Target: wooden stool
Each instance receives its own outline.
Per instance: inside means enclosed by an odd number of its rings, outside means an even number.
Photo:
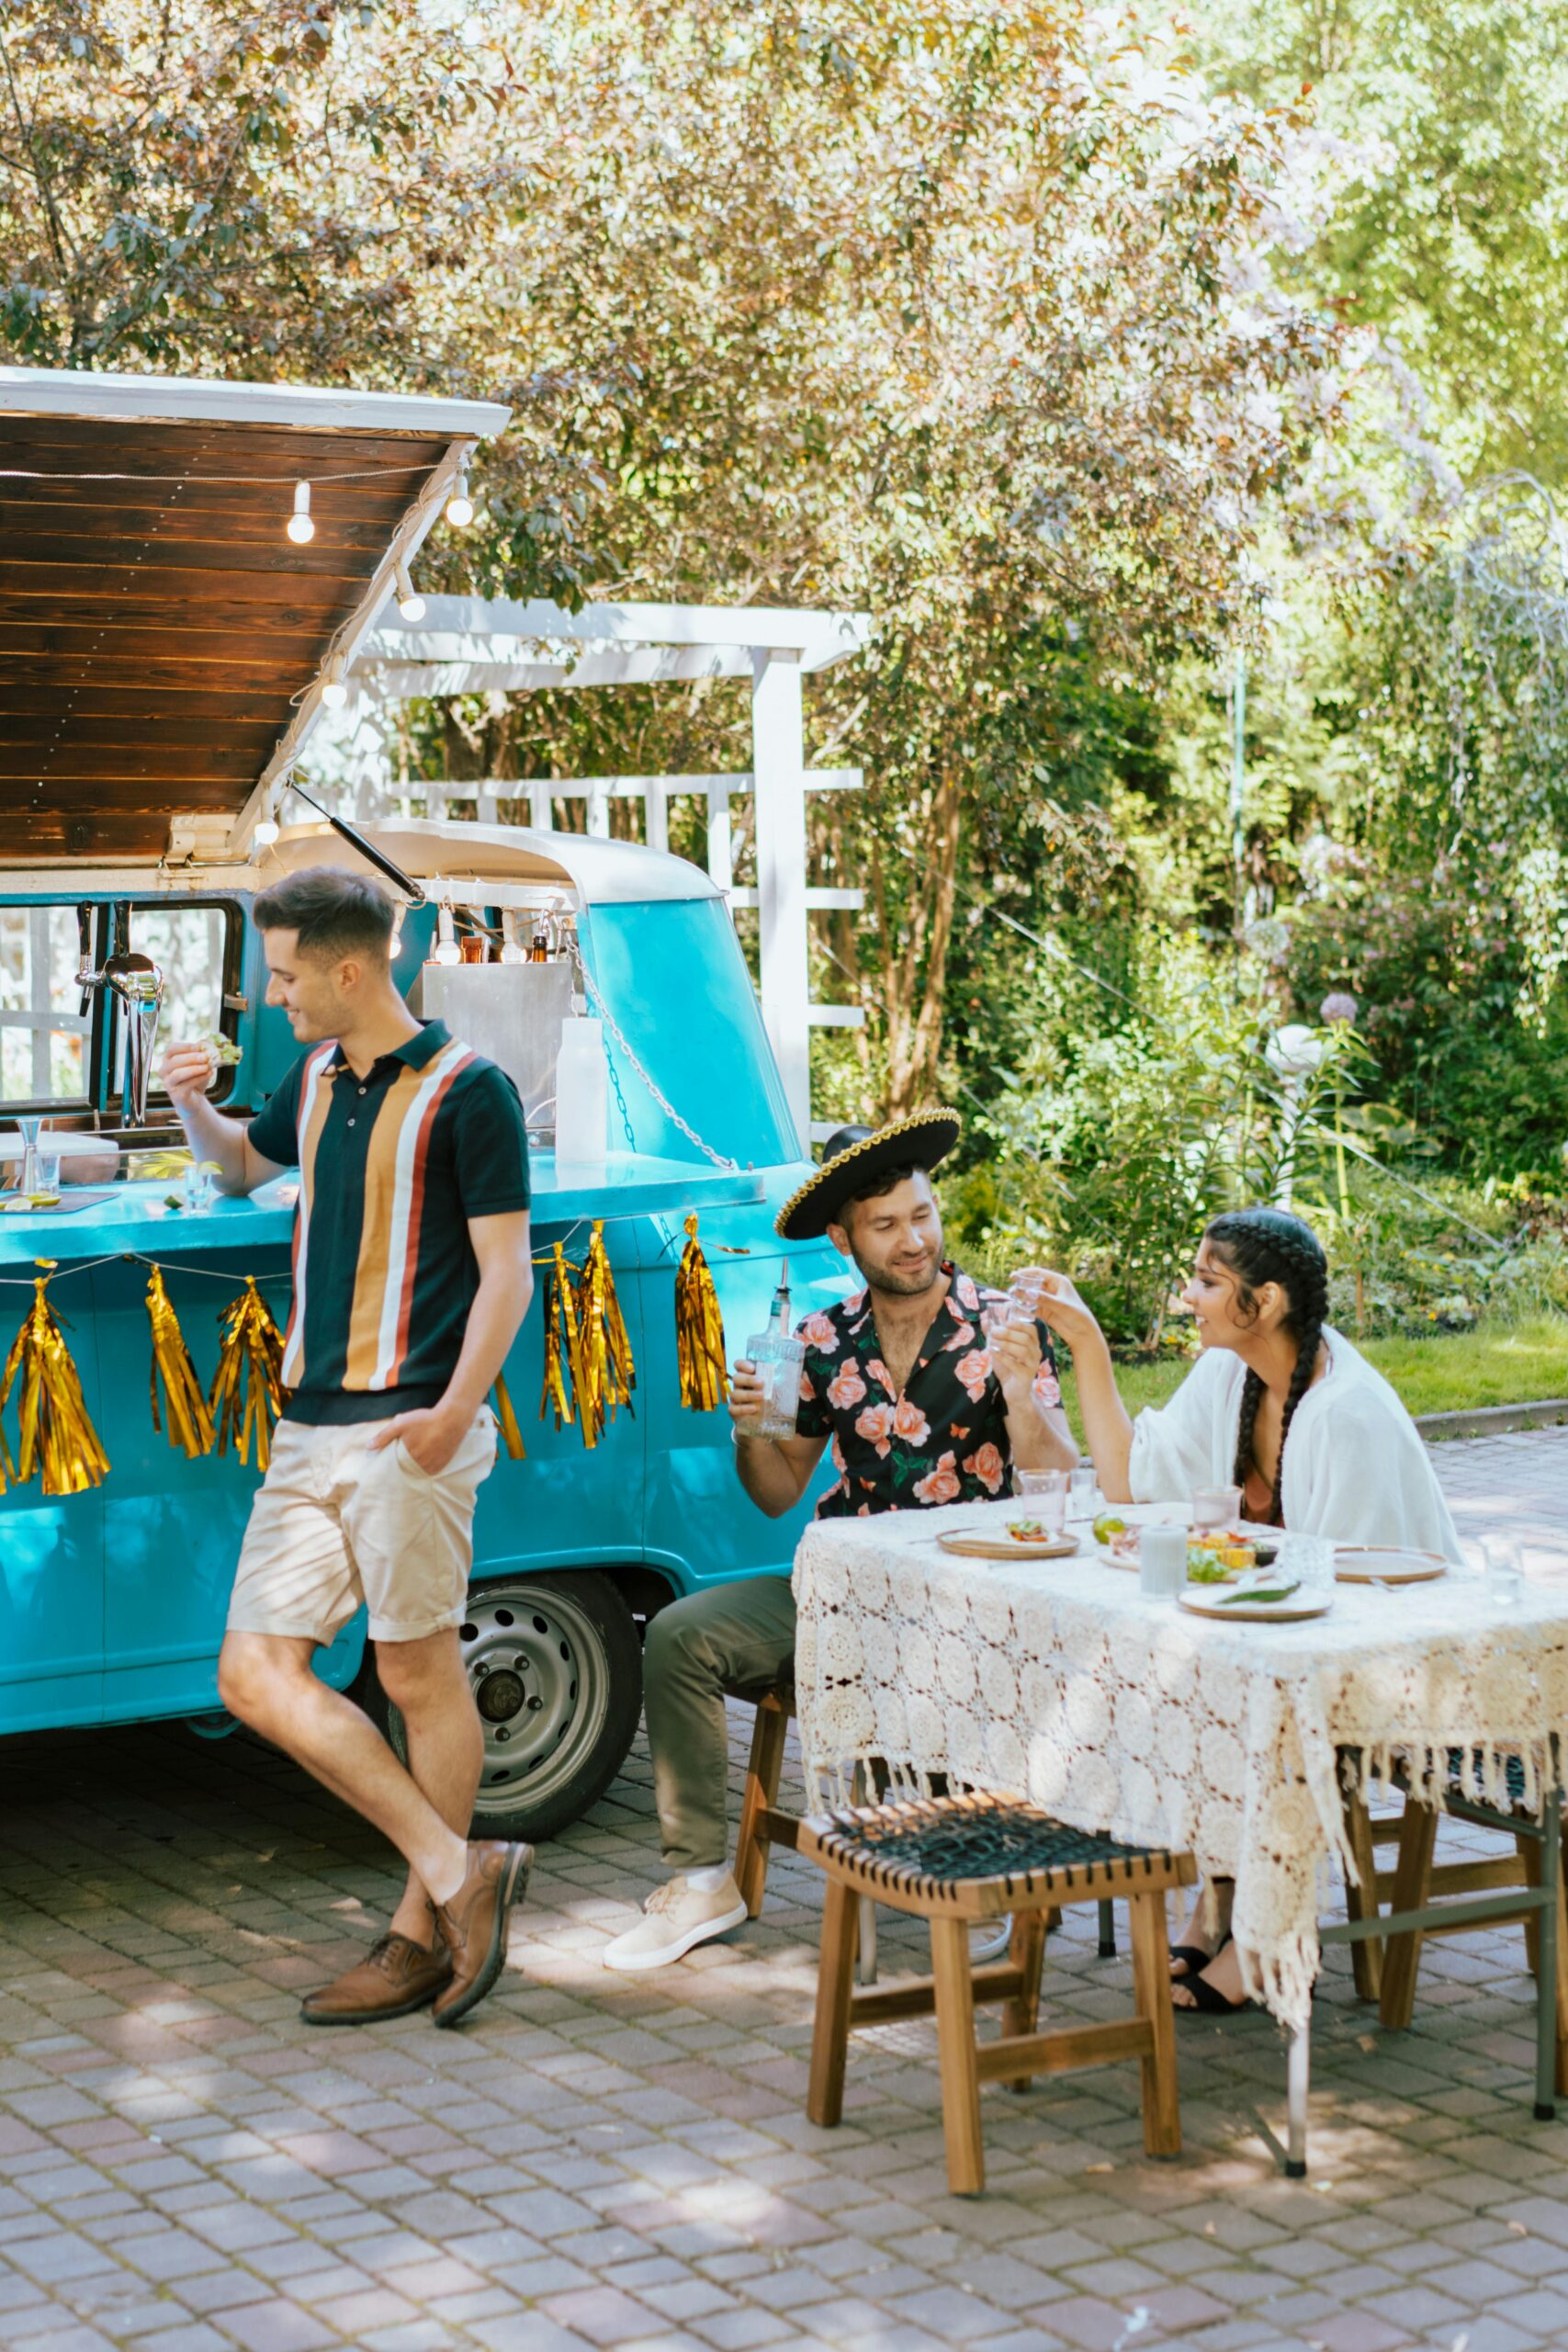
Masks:
[[[788,1724],[795,1709],[795,1690],[786,1681],[760,1689],[750,1688],[737,1690],[729,1694],[756,1706],[756,1715],[743,1794],[734,1873],[749,1917],[756,1918],[761,1911],[771,1845],[777,1844],[795,1851],[799,1842],[800,1818],[779,1808],[777,1798]]]
[[[1193,1858],[1076,1831],[1032,1806],[975,1795],[852,1808],[801,1822],[798,1849],[824,1868],[828,1880],[807,2104],[808,2119],[826,2127],[840,2120],[849,2033],[854,2029],[935,2012],[949,2186],[953,2194],[977,2194],[985,2186],[978,2089],[982,2080],[1024,2084],[1033,2076],[1136,2057],[1141,2066],[1145,2148],[1153,2155],[1175,2156],[1181,2143],[1166,1915],[1167,1891],[1197,1879]],[[1133,2018],[1041,2032],[1036,2030],[1047,1910],[1115,1898],[1128,1900],[1135,1990]],[[930,1921],[932,1975],[870,1991],[853,1988],[858,1898],[866,1896]],[[1007,1961],[975,1969],[970,1960],[969,1924],[1011,1911],[1014,1922]],[[1006,2003],[1001,2039],[976,2043],[975,1999]]]

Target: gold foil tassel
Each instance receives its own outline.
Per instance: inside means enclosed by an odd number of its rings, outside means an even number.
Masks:
[[[498,1374],[492,1390],[493,1408],[496,1414],[501,1440],[510,1459],[520,1460],[526,1458],[525,1445],[503,1374]]]
[[[219,1454],[225,1453],[231,1438],[242,1461],[248,1464],[250,1443],[254,1435],[256,1468],[265,1474],[269,1463],[271,1429],[280,1416],[288,1397],[281,1382],[283,1342],[276,1322],[252,1278],[246,1277],[245,1287],[220,1314],[221,1340],[219,1363],[209,1399]]]
[[[545,1377],[539,1409],[541,1420],[553,1402],[557,1430],[576,1420],[574,1398],[581,1396],[582,1361],[571,1269],[565,1257],[562,1244],[553,1246],[553,1267],[548,1279],[546,1315]],[[597,1440],[585,1430],[585,1442],[592,1446]]]
[[[603,1236],[603,1222],[596,1219],[578,1290],[578,1313],[583,1374],[579,1398],[586,1443],[592,1444],[623,1403],[629,1410],[636,1379],[632,1351]]]
[[[0,1382],[0,1412],[4,1408],[19,1376],[21,1385],[18,1404],[19,1442],[14,1477],[26,1485],[41,1464],[41,1488],[46,1497],[78,1493],[101,1483],[110,1465],[86,1409],[78,1373],[46,1295],[48,1272],[35,1277],[35,1301],[11,1348]]]
[[[161,1430],[159,1383],[162,1374],[169,1443],[183,1448],[188,1459],[196,1459],[211,1452],[216,1435],[211,1414],[175,1310],[166,1295],[161,1269],[152,1268],[145,1299],[152,1330],[152,1356],[150,1381],[153,1430]]]
[[[712,1275],[697,1238],[699,1219],[693,1214],[683,1221],[688,1238],[675,1278],[675,1311],[680,1393],[682,1407],[707,1411],[728,1396],[724,1326]]]

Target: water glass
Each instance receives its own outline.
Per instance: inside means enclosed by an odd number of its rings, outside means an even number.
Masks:
[[[187,1211],[199,1214],[210,1208],[213,1198],[213,1185],[211,1169],[202,1163],[193,1163],[183,1171],[182,1184],[185,1204]]]
[[[1167,1524],[1145,1525],[1139,1538],[1139,1589],[1147,1596],[1172,1599],[1180,1592],[1186,1580],[1188,1533],[1184,1527]]]
[[[1297,1580],[1303,1593],[1322,1598],[1333,1592],[1336,1581],[1336,1548],[1328,1538],[1301,1533],[1281,1535],[1276,1566],[1283,1575]]]
[[[1074,1520],[1093,1518],[1097,1481],[1095,1469],[1091,1464],[1079,1464],[1069,1472],[1070,1515]]]
[[[1482,1538],[1489,1596],[1499,1609],[1517,1608],[1524,1596],[1524,1571],[1519,1538],[1511,1532],[1489,1532]]]
[[[1237,1486],[1195,1488],[1190,1495],[1191,1526],[1199,1531],[1235,1527],[1240,1519],[1242,1493]]]
[[[1032,1514],[1041,1521],[1049,1535],[1055,1537],[1063,1532],[1066,1521],[1068,1489],[1068,1473],[1057,1470],[1042,1471],[1014,1469],[1015,1488],[1020,1495],[1028,1498]]]
[[[29,1197],[37,1204],[51,1204],[58,1200],[60,1190],[62,1150],[59,1139],[40,1135],[33,1154],[33,1189]]]

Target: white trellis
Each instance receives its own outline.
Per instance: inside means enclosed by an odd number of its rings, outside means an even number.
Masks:
[[[354,659],[348,704],[312,741],[311,765],[324,759],[365,817],[379,814],[400,798],[380,714],[387,704],[410,698],[746,678],[751,688],[752,765],[750,771],[711,775],[422,783],[418,790],[432,816],[446,815],[450,802],[473,803],[479,821],[498,821],[500,801],[528,801],[533,829],[553,831],[555,802],[581,800],[589,834],[609,835],[612,799],[639,801],[649,846],[668,850],[670,800],[691,794],[706,803],[708,872],[733,909],[754,908],[759,919],[761,1005],[802,1142],[829,1132],[810,1120],[810,1028],[860,1025],[862,1008],[810,1001],[807,916],[818,909],[860,909],[863,893],[807,883],[807,795],[859,787],[860,770],[805,767],[801,678],[863,651],[870,635],[868,616],[779,609],[599,604],[572,615],[551,604],[433,597],[412,623],[389,605]],[[757,887],[737,888],[732,875],[731,802],[753,796]]]

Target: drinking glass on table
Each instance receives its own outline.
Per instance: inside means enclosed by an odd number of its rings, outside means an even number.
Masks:
[[[31,1200],[35,1205],[53,1204],[59,1198],[62,1159],[62,1145],[59,1136],[45,1132],[41,1125],[33,1154]]]
[[[1051,1536],[1059,1536],[1065,1528],[1068,1492],[1068,1473],[1058,1470],[1014,1469],[1016,1491],[1028,1500],[1032,1516],[1038,1519]]]
[[[1097,1481],[1093,1464],[1078,1464],[1069,1472],[1069,1516],[1075,1520],[1093,1518]]]
[[[1237,1486],[1196,1488],[1192,1491],[1190,1497],[1191,1525],[1198,1531],[1235,1527],[1240,1518],[1242,1493]]]
[[[1524,1575],[1522,1555],[1518,1537],[1511,1532],[1500,1531],[1485,1534],[1483,1539],[1488,1593],[1499,1608],[1517,1608],[1524,1596]]]
[[[1333,1591],[1336,1580],[1336,1550],[1330,1539],[1315,1535],[1286,1532],[1280,1536],[1276,1565],[1281,1573],[1297,1580],[1303,1591],[1322,1597]]]

